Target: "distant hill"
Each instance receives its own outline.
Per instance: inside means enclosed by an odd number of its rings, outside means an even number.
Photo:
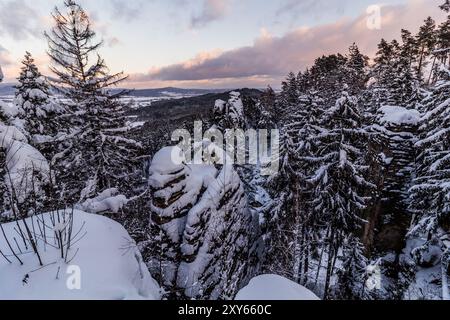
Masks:
[[[164,100],[152,102],[151,105],[130,111],[130,114],[137,116],[140,120],[161,119],[175,119],[188,116],[209,117],[216,100],[220,99],[225,101],[229,99],[229,95],[231,91],[236,91],[240,92],[242,97],[253,98],[259,98],[263,92],[261,90],[244,88],[245,89],[230,90],[230,91],[215,93],[210,93],[202,95],[169,100]]]
[[[10,96],[15,94],[15,92],[14,85],[16,84],[10,83],[1,83],[0,86],[0,96]]]
[[[149,89],[139,89],[131,91],[130,95],[136,97],[168,97],[172,96],[175,97],[190,96],[194,96],[203,95],[211,93],[221,93],[227,90],[221,89],[188,89],[169,87],[165,88]]]
[[[146,89],[142,89],[134,90],[130,91],[129,96],[136,97],[162,98],[176,98],[189,97],[203,95],[211,93],[218,93],[226,91],[225,89],[186,89],[182,88],[166,87],[167,88]],[[14,86],[16,85],[13,83],[2,83],[0,86],[0,96],[7,96],[14,95],[15,91]],[[116,92],[124,89],[114,89],[111,91]]]

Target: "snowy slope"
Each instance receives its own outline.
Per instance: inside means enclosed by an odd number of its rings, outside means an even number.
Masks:
[[[79,231],[70,253],[74,258],[69,263],[70,267],[59,258],[59,251],[50,245],[44,246],[43,241],[39,241],[38,245],[43,258],[44,268],[40,269],[36,255],[28,253],[24,248],[20,238],[17,240],[25,254],[19,255],[24,263],[23,267],[10,255],[11,265],[0,255],[0,299],[14,299],[27,300],[31,299],[70,300],[84,299],[107,300],[138,299],[159,299],[160,295],[158,285],[151,277],[133,241],[121,225],[109,219],[75,210],[74,215],[74,230]],[[68,290],[67,282],[73,283],[74,270],[79,268],[81,289]],[[6,233],[14,244],[13,237],[18,237],[14,230],[17,224],[11,223],[3,225]],[[4,238],[0,232],[0,250],[8,256],[10,252]],[[45,214],[46,223],[50,226],[49,215]],[[25,284],[23,280],[27,274],[29,277]]]
[[[47,161],[41,153],[29,144],[27,138],[20,130],[13,126],[4,126],[0,124],[0,148],[6,149],[6,161],[8,172],[7,177],[0,177],[0,179],[5,179],[9,187],[13,187],[19,202],[22,202],[31,192],[34,188],[35,192],[39,194],[40,183],[44,183],[49,180],[49,166]]]
[[[314,293],[300,285],[281,276],[268,274],[266,275],[261,275],[252,279],[248,285],[239,291],[235,299],[236,300],[254,300],[258,301],[275,300],[320,300]]]

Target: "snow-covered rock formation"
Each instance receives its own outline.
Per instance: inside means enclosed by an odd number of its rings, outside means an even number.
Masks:
[[[226,102],[222,100],[217,100],[214,107],[213,111],[215,119],[215,123],[217,123],[221,129],[243,129],[245,124],[244,110],[244,106],[239,92],[234,92],[234,91],[230,93],[230,99]]]
[[[179,147],[166,147],[156,154],[151,165],[149,182],[152,189],[153,201],[151,205],[152,230],[159,243],[159,250],[153,250],[149,263],[153,276],[161,281],[170,293],[178,297],[213,299],[222,298],[232,298],[239,288],[241,281],[247,276],[248,258],[251,245],[249,239],[252,234],[252,219],[246,205],[247,201],[241,180],[232,166],[217,167],[213,165],[185,165]]]

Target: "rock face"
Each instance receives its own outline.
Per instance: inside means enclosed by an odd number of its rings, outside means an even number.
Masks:
[[[249,269],[248,262],[250,253],[252,230],[252,218],[247,208],[247,203],[242,182],[237,174],[231,166],[217,167],[213,165],[187,165],[180,156],[181,150],[177,147],[168,147],[161,150],[155,155],[151,165],[149,182],[152,190],[151,217],[151,233],[158,241],[158,245],[149,252],[148,264],[153,276],[158,279],[171,298],[179,299],[188,298],[205,299],[232,298],[240,287],[241,283],[247,276]]]
[[[244,105],[239,92],[231,92],[228,102],[221,100],[217,100],[214,107],[213,111],[215,122],[219,128],[224,129],[243,129],[245,125],[244,116]]]
[[[369,152],[374,155],[370,158],[377,160],[371,164],[372,170],[371,174],[378,187],[377,197],[373,203],[368,209],[368,219],[364,232],[364,243],[369,250],[375,249],[382,252],[393,250],[399,254],[405,245],[404,240],[410,217],[407,204],[408,190],[411,185],[412,175],[414,168],[415,154],[414,145],[417,140],[416,135],[418,127],[419,115],[417,111],[395,106],[385,106],[380,108],[378,117],[371,128],[372,138],[369,144]]]

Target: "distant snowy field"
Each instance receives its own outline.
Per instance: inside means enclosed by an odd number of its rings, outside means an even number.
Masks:
[[[174,99],[189,98],[205,94],[210,93],[222,92],[224,90],[202,90],[190,89],[168,88],[164,88],[160,89],[151,89],[137,90],[133,93],[129,95],[123,96],[122,100],[127,103],[131,103],[132,107],[138,109],[142,107],[146,107],[150,105],[155,102]],[[12,84],[0,84],[0,100],[5,102],[10,103],[14,100],[14,94],[15,90]]]
[[[0,256],[0,300],[75,300],[79,299],[112,300],[143,299],[156,300],[160,298],[160,293],[158,285],[151,277],[133,241],[123,227],[119,224],[102,216],[74,211],[74,230],[80,230],[70,254],[75,257],[67,264],[60,258],[59,251],[51,245],[39,240],[38,245],[42,256],[44,267],[40,267],[36,255],[27,250],[16,232],[16,223],[3,224],[6,235],[10,238],[15,250],[23,252],[19,256],[25,265],[20,265],[13,257],[2,235],[0,233],[0,249],[13,263],[9,263]],[[77,271],[79,271],[80,288],[72,288],[77,286]],[[50,225],[49,214],[44,214],[45,221]],[[17,239],[17,244],[12,239]],[[31,225],[31,219],[27,222]]]

